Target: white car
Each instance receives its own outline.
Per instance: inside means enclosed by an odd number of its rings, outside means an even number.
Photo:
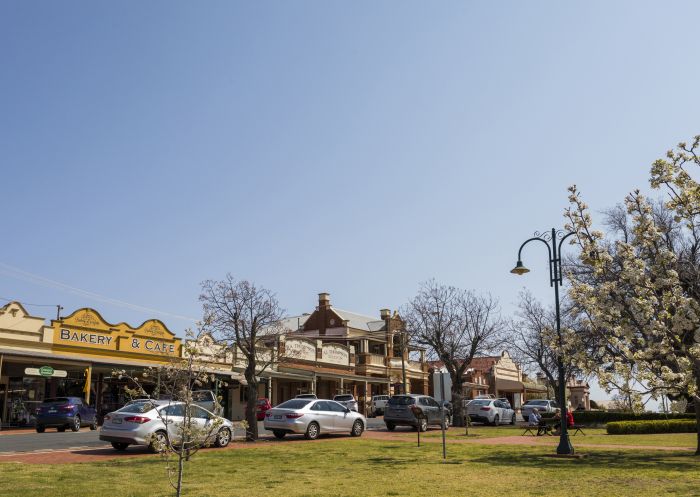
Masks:
[[[367,424],[365,417],[361,414],[351,410],[335,401],[319,399],[302,399],[296,398],[287,401],[265,412],[264,429],[272,431],[275,437],[280,439],[291,433],[304,434],[307,439],[314,440],[322,434],[329,433],[347,433],[358,438],[362,434]]]
[[[471,420],[495,425],[506,423],[515,424],[516,418],[515,411],[506,403],[496,399],[473,399],[467,406],[467,412]]]
[[[376,395],[372,397],[371,404],[371,413],[374,415],[382,415],[385,410],[390,397],[391,396],[385,395]]]
[[[534,408],[537,408],[540,414],[543,413],[554,413],[559,407],[556,401],[552,400],[544,399],[535,399],[527,402],[522,406],[522,415],[525,420],[527,420],[531,412]]]
[[[333,396],[333,400],[353,411],[358,411],[358,403],[354,396],[350,394],[341,394]]]
[[[106,415],[99,433],[99,440],[111,442],[114,449],[122,451],[130,445],[148,445],[152,452],[159,452],[166,443],[177,443],[182,435],[182,428],[186,418],[186,404],[182,402],[153,400],[132,403]],[[197,405],[190,405],[190,418],[194,426],[194,431],[200,438],[199,443],[206,445],[212,444],[218,447],[226,447],[232,439],[233,427],[231,421],[216,415]]]

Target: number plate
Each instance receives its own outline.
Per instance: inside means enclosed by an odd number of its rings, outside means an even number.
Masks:
[[[56,409],[49,409],[48,411],[49,413],[53,413],[57,412]]]
[[[122,424],[122,419],[120,418],[116,418],[112,420],[112,423],[115,424]]]
[[[274,419],[282,419],[282,416],[280,415],[276,415],[275,414]]]

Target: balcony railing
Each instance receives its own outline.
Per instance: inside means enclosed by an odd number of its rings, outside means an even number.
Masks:
[[[381,367],[385,367],[385,358],[383,355],[367,353],[361,353],[356,356],[358,366],[359,365],[368,365]]]

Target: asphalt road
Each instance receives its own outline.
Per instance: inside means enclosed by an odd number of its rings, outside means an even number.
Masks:
[[[54,429],[48,428],[45,433],[18,433],[14,434],[5,432],[0,436],[0,453],[31,452],[54,450],[85,448],[98,448],[109,446],[109,443],[99,440],[99,431],[94,431],[84,428],[79,432],[71,432],[70,430],[60,433]],[[368,418],[368,429],[380,429],[384,427],[383,418]],[[258,426],[260,434],[272,434],[263,430],[263,425],[261,421]],[[241,439],[244,435],[243,430],[237,430],[235,434],[236,438]]]

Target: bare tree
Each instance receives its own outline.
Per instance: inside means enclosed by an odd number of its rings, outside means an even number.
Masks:
[[[565,405],[565,399],[559,398],[559,388],[557,358],[557,348],[553,344],[556,340],[556,317],[553,309],[544,307],[530,292],[524,291],[520,294],[519,310],[516,314],[516,319],[511,320],[508,326],[509,331],[504,341],[525,370],[533,372],[541,372],[546,378],[550,387],[554,390],[557,402],[561,405]],[[570,358],[564,358],[565,377],[567,381],[582,372]],[[569,306],[564,302],[562,320],[562,328],[567,329],[575,327],[574,320],[566,310]]]
[[[221,281],[208,280],[202,283],[202,292],[199,299],[203,303],[204,321],[215,339],[230,350],[234,358],[241,357],[246,361],[244,375],[247,382],[247,401],[245,415],[248,426],[246,437],[247,441],[255,441],[258,437],[256,414],[256,405],[259,375],[279,360],[275,346],[278,336],[283,332],[281,323],[284,313],[273,293],[246,280],[236,280],[230,273]]]
[[[140,375],[131,375],[125,370],[114,370],[111,375],[121,379],[128,379],[131,386],[125,387],[127,394],[133,398],[141,397],[170,399],[171,403],[163,406],[149,400],[134,405],[134,413],[146,413],[157,407],[156,414],[168,429],[155,432],[148,441],[151,450],[160,454],[165,463],[169,483],[175,491],[177,497],[182,494],[185,463],[203,447],[210,445],[226,446],[233,437],[232,431],[223,424],[223,419],[197,406],[194,401],[193,392],[214,381],[214,376],[208,373],[206,362],[200,357],[199,340],[204,332],[200,329],[196,334],[189,329],[186,333],[188,338],[183,345],[182,357],[172,358],[170,362],[163,366],[149,368]],[[155,387],[154,395],[150,396],[145,388],[150,385]],[[125,449],[127,444],[115,442],[114,447],[121,450]]]
[[[463,376],[474,357],[488,353],[500,344],[504,323],[500,317],[498,301],[490,295],[476,295],[474,292],[440,284],[433,279],[421,284],[417,295],[403,308],[402,313],[409,336],[413,343],[427,348],[430,356],[442,362],[449,373],[452,381],[452,396],[454,408],[454,424],[460,427],[463,423],[462,404],[462,388]]]

